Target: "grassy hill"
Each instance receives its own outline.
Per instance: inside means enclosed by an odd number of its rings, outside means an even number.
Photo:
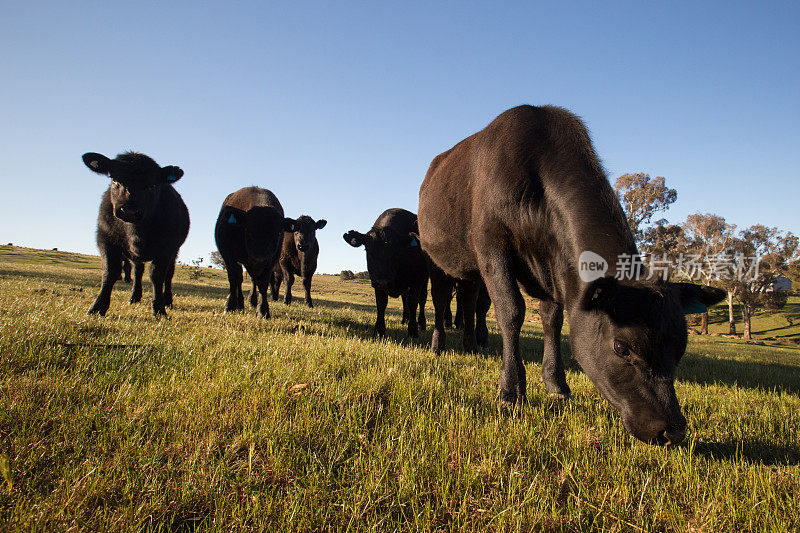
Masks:
[[[462,530],[790,531],[800,529],[800,351],[794,342],[799,304],[793,299],[784,314],[757,317],[753,326],[760,345],[729,338],[692,336],[675,385],[689,423],[689,436],[681,446],[668,450],[642,444],[626,434],[617,415],[570,359],[568,377],[575,396],[568,403],[549,398],[540,382],[541,331],[534,312],[528,312],[521,342],[529,375],[529,405],[520,413],[510,414],[496,408],[500,342],[493,320],[488,354],[461,353],[459,332],[448,335],[448,351],[437,357],[429,352],[430,330],[415,344],[406,339],[398,300],[390,300],[387,341],[372,340],[373,298],[368,282],[317,276],[314,281],[315,309],[271,303],[273,318],[264,322],[251,313],[222,314],[228,284],[223,271],[178,267],[175,282],[175,307],[165,321],[151,317],[148,292],[138,306],[127,305],[129,285],[119,282],[106,318],[85,316],[99,288],[99,258],[77,254],[0,246],[0,522],[4,529],[64,530],[69,529]],[[724,327],[725,308],[717,308],[711,329]]]

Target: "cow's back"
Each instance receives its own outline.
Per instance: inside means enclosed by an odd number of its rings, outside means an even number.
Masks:
[[[484,129],[462,141],[433,160],[420,189],[419,224],[423,249],[447,274],[460,279],[476,279],[480,276],[475,250],[480,239],[503,239],[522,254],[537,249],[547,253],[561,243],[554,241],[554,226],[568,226],[575,211],[584,208],[598,220],[614,209],[613,193],[591,145],[588,133],[579,118],[564,109],[550,106],[536,107],[527,105],[513,108],[501,114]],[[611,213],[612,225],[619,226],[619,213]]]
[[[243,188],[228,195],[223,203],[223,207],[228,206],[247,212],[254,207],[272,207],[278,210],[283,217],[283,208],[275,195],[269,190],[254,186]]]

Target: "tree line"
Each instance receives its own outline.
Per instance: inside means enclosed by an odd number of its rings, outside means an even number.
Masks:
[[[667,210],[677,199],[677,190],[667,187],[664,177],[651,178],[646,172],[621,175],[614,184],[649,275],[657,275],[675,281],[694,280],[728,290],[728,310],[729,334],[737,335],[733,301],[740,303],[745,338],[752,339],[751,319],[757,310],[775,311],[786,305],[789,292],[777,283],[783,275],[796,283],[800,278],[800,249],[797,236],[775,227],[759,224],[740,229],[720,215],[712,213],[696,213],[688,216],[682,223],[674,224],[663,218],[651,222],[656,214]],[[708,334],[708,311],[701,315],[700,334]]]

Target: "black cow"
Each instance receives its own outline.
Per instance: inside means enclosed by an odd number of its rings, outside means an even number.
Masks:
[[[84,162],[91,171],[111,177],[112,182],[102,198],[98,217],[97,242],[103,262],[103,274],[101,291],[88,313],[105,315],[110,305],[110,297],[114,284],[121,276],[124,261],[128,260],[134,264],[134,281],[130,303],[141,301],[142,282],[145,261],[151,261],[151,278],[153,289],[152,309],[155,316],[166,315],[166,307],[173,305],[172,282],[177,254],[188,233],[190,221],[188,211],[181,197],[172,185],[183,176],[183,171],[177,166],[160,167],[153,159],[141,153],[125,152],[112,160],[98,153],[87,153],[82,156]]]
[[[226,312],[244,309],[244,299],[242,291],[243,274],[242,264],[253,280],[254,289],[250,299],[251,305],[256,306],[258,302],[258,292],[261,292],[261,303],[258,309],[259,314],[266,319],[270,317],[268,299],[269,277],[280,256],[281,246],[284,231],[289,229],[289,219],[285,218],[281,204],[271,191],[254,186],[241,189],[228,195],[223,202],[215,227],[215,239],[217,247],[225,263],[230,289],[225,308]]]
[[[504,112],[485,128],[433,159],[420,190],[419,222],[422,247],[432,264],[431,289],[436,315],[432,347],[436,352],[444,346],[443,303],[449,290],[443,274],[470,282],[462,301],[466,318],[476,306],[478,281],[485,280],[504,342],[499,397],[507,404],[522,404],[526,398],[526,375],[519,349],[519,335],[526,308],[518,285],[539,300],[544,333],[543,380],[548,392],[564,397],[570,396],[560,352],[560,336],[564,308],[568,313],[572,353],[603,396],[621,412],[625,428],[641,441],[665,444],[676,443],[684,437],[686,424],[674,390],[675,369],[686,348],[687,334],[684,313],[719,302],[726,294],[718,289],[690,284],[619,280],[618,257],[624,261],[638,250],[622,209],[594,151],[587,131],[580,119],[562,108],[522,106]],[[582,271],[578,261],[583,252],[594,252],[605,264],[607,276],[592,279],[591,270]]]
[[[416,235],[418,229],[416,215],[404,209],[394,208],[383,212],[374,223],[372,229],[364,235],[352,229],[343,235],[344,240],[353,247],[365,246],[366,251],[367,265],[376,300],[377,316],[375,331],[378,336],[385,336],[385,310],[388,303],[388,297],[402,297],[404,314],[408,318],[408,335],[417,338],[419,329],[425,330],[426,326],[424,308],[427,297],[427,288],[428,276],[425,262]],[[416,321],[412,318],[416,315],[417,305],[420,311]]]
[[[285,278],[286,286],[284,303],[288,305],[293,301],[291,291],[295,275],[302,276],[305,293],[305,301],[309,308],[314,306],[311,296],[311,288],[312,278],[316,269],[319,252],[319,246],[316,236],[316,230],[324,228],[328,221],[321,219],[315,222],[311,217],[304,215],[295,220],[288,219],[291,230],[284,233],[280,260],[271,273],[270,284],[273,300],[278,301],[280,285]]]

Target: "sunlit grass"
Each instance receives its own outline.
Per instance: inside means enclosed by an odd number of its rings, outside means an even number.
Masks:
[[[48,530],[167,528],[295,530],[672,530],[719,531],[798,530],[800,522],[800,350],[753,345],[730,339],[693,337],[676,386],[691,428],[685,443],[676,449],[651,448],[626,435],[618,416],[573,363],[568,364],[574,399],[565,403],[548,397],[538,377],[541,350],[540,329],[530,312],[522,340],[529,374],[529,404],[520,414],[506,413],[496,406],[499,340],[493,323],[489,354],[462,354],[458,332],[448,335],[448,351],[437,357],[429,352],[430,330],[415,344],[406,339],[398,300],[391,300],[385,341],[372,340],[373,300],[368,283],[323,276],[314,279],[315,309],[271,303],[273,318],[265,322],[251,312],[224,315],[225,273],[203,269],[198,280],[186,266],[177,270],[175,307],[165,321],[151,317],[148,292],[138,306],[127,305],[129,286],[119,282],[106,318],[85,316],[99,286],[99,260],[89,257],[0,246],[0,474],[6,459],[8,479],[0,479],[0,521],[8,528]]]

